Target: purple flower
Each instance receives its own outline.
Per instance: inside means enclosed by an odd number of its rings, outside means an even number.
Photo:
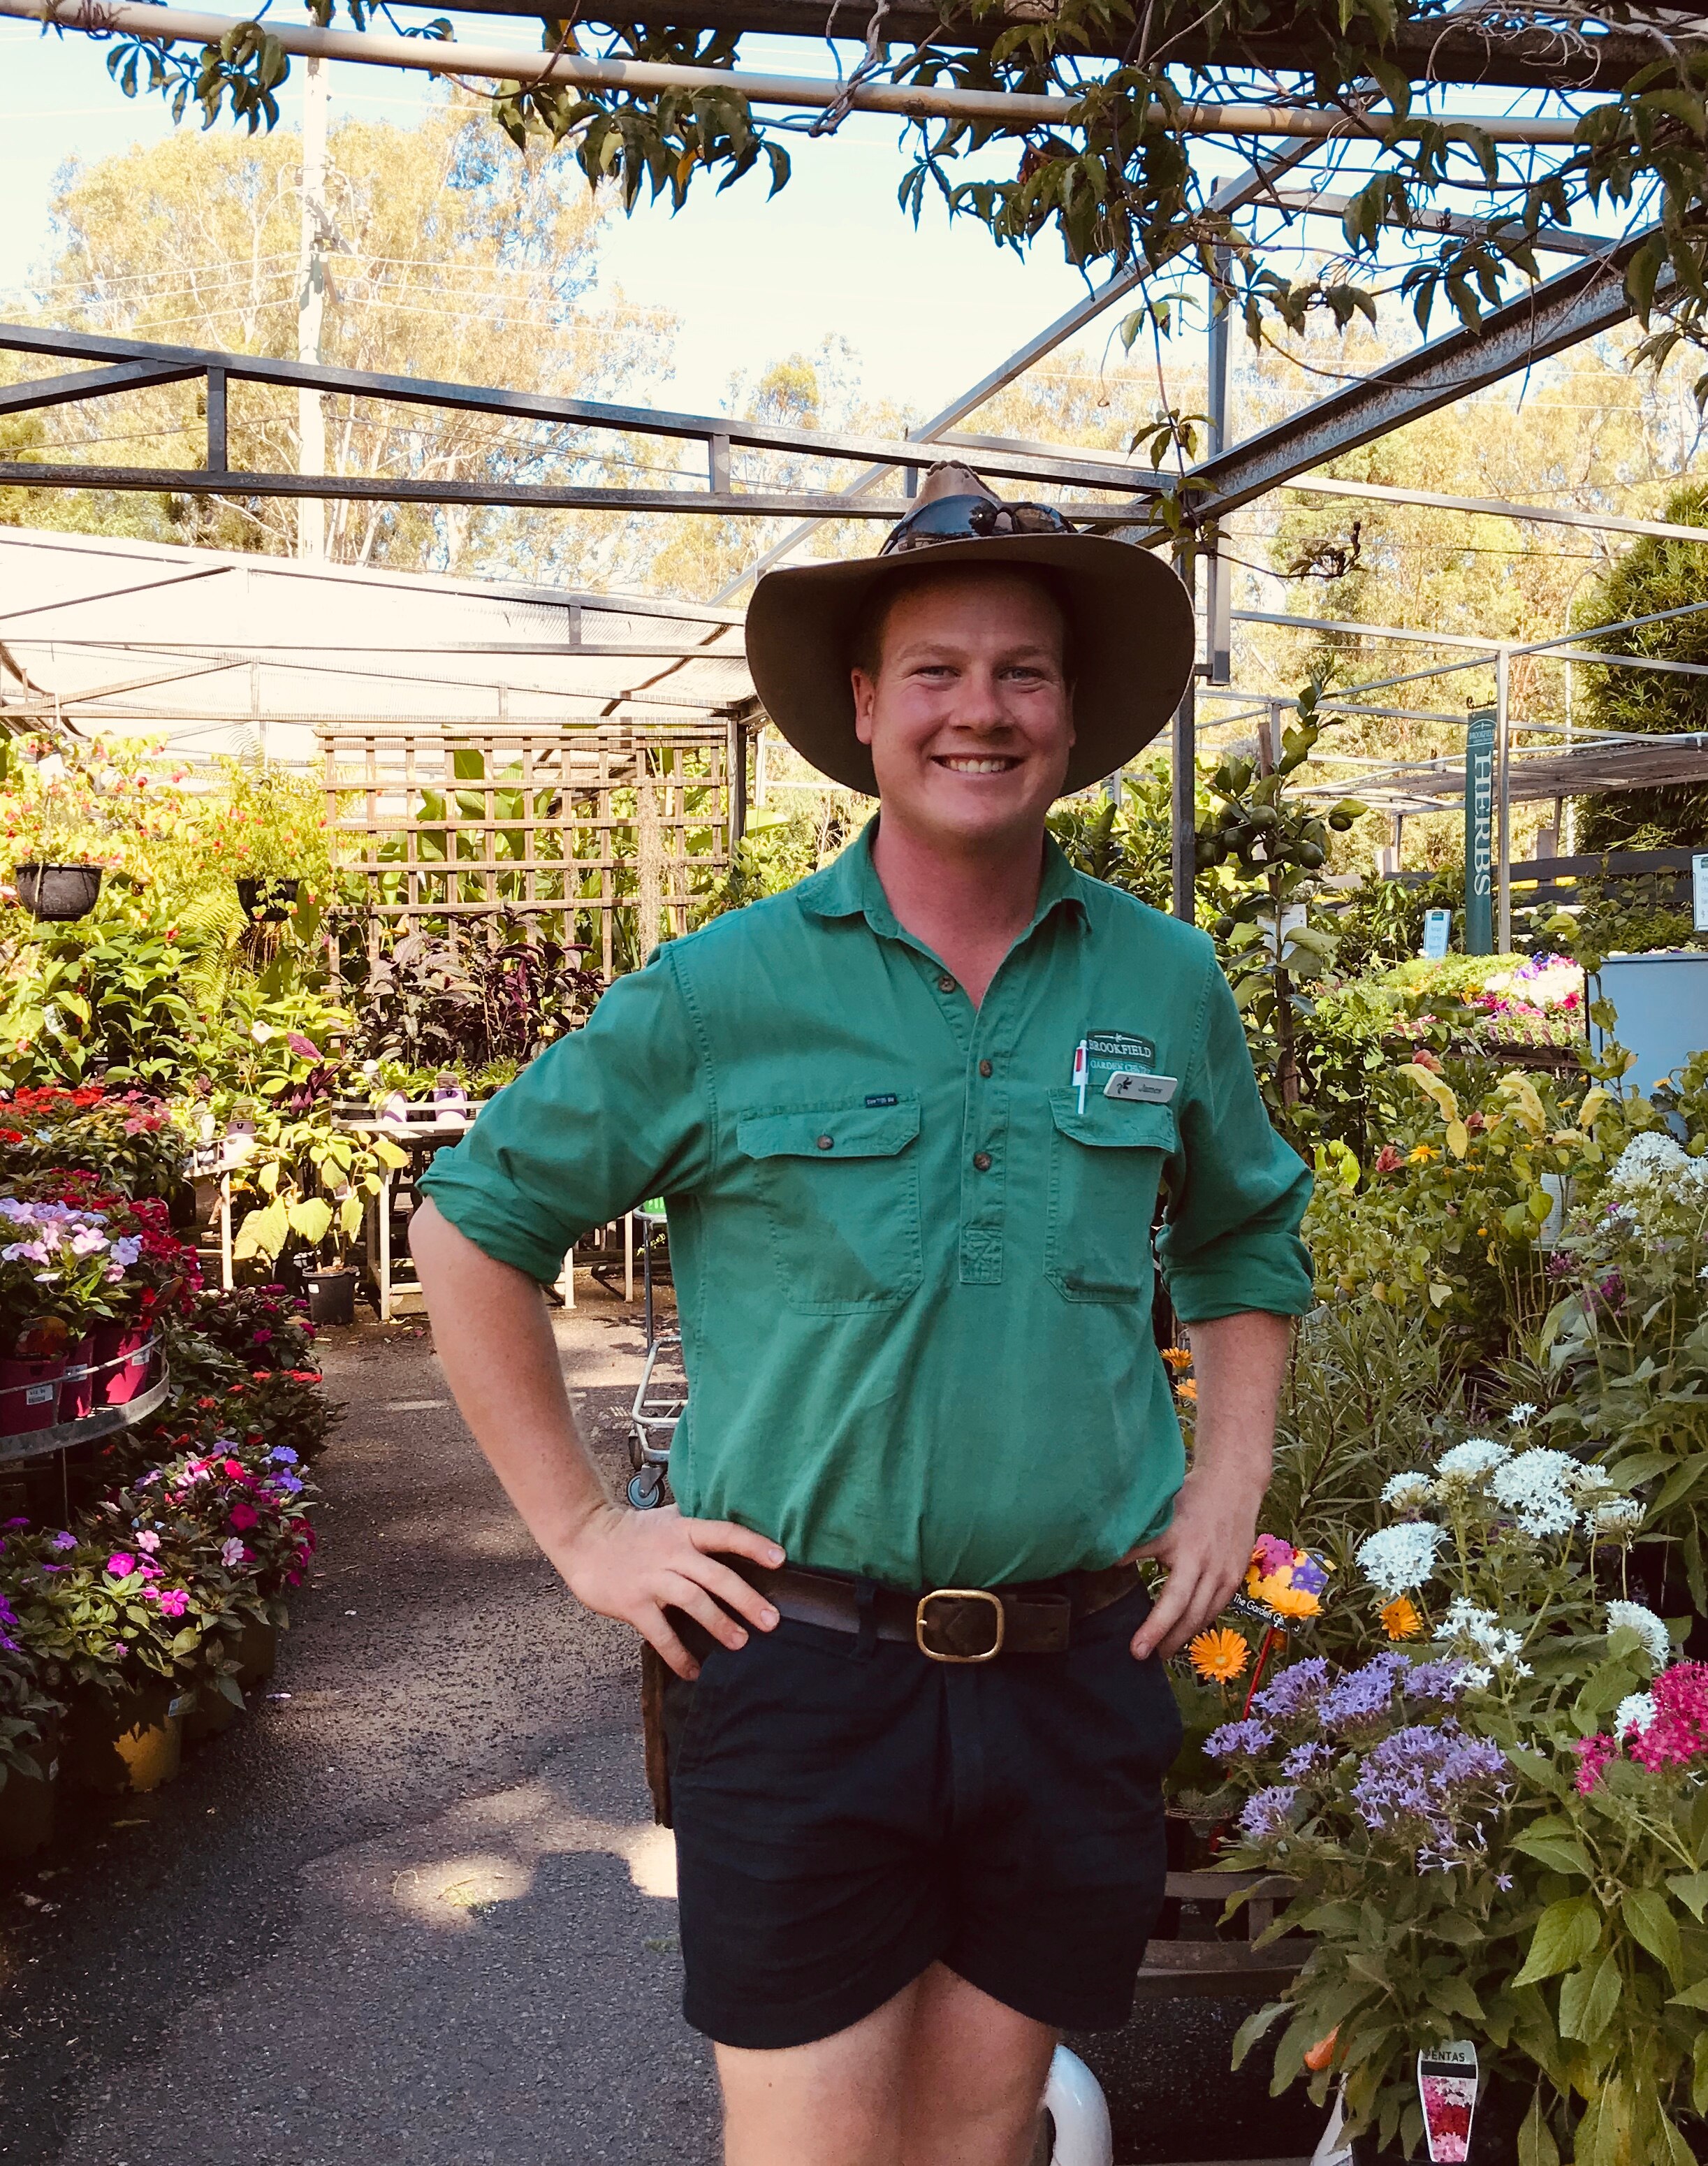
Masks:
[[[48,1545],[50,1549],[61,1552],[74,1550],[77,1545],[77,1538],[68,1531],[61,1530],[52,1535]]]
[[[1433,1701],[1449,1704],[1463,1694],[1467,1664],[1451,1659],[1415,1663],[1402,1680],[1402,1691],[1408,1700]]]
[[[1282,1772],[1290,1780],[1297,1781],[1309,1778],[1320,1768],[1331,1763],[1335,1757],[1332,1748],[1322,1741],[1311,1741],[1297,1746],[1285,1756],[1282,1762]]]
[[[1249,1719],[1221,1726],[1206,1739],[1204,1750],[1211,1758],[1224,1759],[1254,1756],[1274,1743],[1274,1733],[1265,1723]]]
[[[1295,1785],[1285,1784],[1268,1787],[1254,1794],[1247,1802],[1239,1817],[1239,1831],[1248,1841],[1259,1841],[1282,1835],[1289,1831],[1290,1814],[1299,1795]]]
[[[1325,1729],[1343,1730],[1384,1719],[1389,1714],[1395,1677],[1410,1667],[1405,1656],[1389,1651],[1379,1654],[1357,1670],[1343,1675],[1321,1698],[1317,1711]]]
[[[294,1495],[301,1492],[304,1486],[301,1479],[286,1471],[273,1477],[271,1486],[287,1494]]]
[[[1321,1657],[1291,1664],[1279,1672],[1268,1687],[1256,1695],[1252,1704],[1258,1713],[1283,1721],[1313,1710],[1329,1680],[1331,1672],[1327,1661]]]
[[[122,1236],[113,1241],[111,1252],[113,1263],[128,1269],[135,1264],[140,1256],[142,1245],[140,1237]]]
[[[1449,1720],[1439,1725],[1409,1725],[1380,1741],[1368,1754],[1352,1786],[1352,1799],[1364,1824],[1373,1831],[1386,1831],[1405,1825],[1414,1830],[1431,1851],[1450,1861],[1461,1850],[1463,1839],[1454,1815],[1464,1793],[1479,1785],[1498,1783],[1506,1767],[1505,1757],[1492,1741],[1470,1736]]]
[[[298,1463],[298,1455],[296,1450],[287,1446],[277,1446],[271,1450],[268,1455],[271,1462],[293,1466]]]

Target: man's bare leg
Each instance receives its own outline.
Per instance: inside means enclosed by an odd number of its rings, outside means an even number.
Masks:
[[[1056,2033],[1002,2005],[940,1965],[936,1965],[860,2023],[807,2046],[769,2052],[716,2048],[725,2102],[725,2166],[1030,2166]]]

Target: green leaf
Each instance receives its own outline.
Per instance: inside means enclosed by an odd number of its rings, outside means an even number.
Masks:
[[[1543,2112],[1540,2090],[1534,2096],[1518,2136],[1519,2166],[1558,2166],[1559,2153]]]
[[[1617,2006],[1622,1978],[1615,1950],[1609,1948],[1599,1961],[1568,1974],[1562,1983],[1560,2000],[1560,2028],[1563,2035],[1592,2045],[1605,2030]]]
[[[1288,2003],[1271,2002],[1257,2010],[1239,2026],[1233,2042],[1231,2067],[1237,2070],[1253,2046],[1259,2042],[1278,2018],[1291,2012]]]
[[[317,1197],[303,1199],[291,1206],[288,1212],[288,1220],[291,1229],[298,1234],[311,1246],[317,1247],[324,1238],[332,1221],[332,1209],[325,1199]]]
[[[1538,1921],[1526,1963],[1512,1982],[1516,1987],[1538,1983],[1560,1972],[1583,1964],[1600,1942],[1602,1929],[1600,1913],[1586,1896],[1575,1896],[1550,1904]]]
[[[1628,1890],[1621,1898],[1621,1910],[1625,1924],[1640,1946],[1664,1967],[1675,1987],[1679,1984],[1685,1968],[1678,1923],[1664,1897],[1655,1889],[1642,1888]]]
[[[1708,1871],[1668,1876],[1667,1885],[1700,1923],[1704,1920],[1705,1909],[1708,1909]]]
[[[1668,2005],[1695,2009],[1708,2010],[1708,1978],[1698,1981],[1672,1995]]]
[[[1531,1827],[1515,1838],[1512,1847],[1557,1871],[1590,1879],[1595,1878],[1595,1868],[1581,1842],[1541,1827]]]

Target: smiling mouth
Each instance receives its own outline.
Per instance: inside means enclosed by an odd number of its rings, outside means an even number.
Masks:
[[[1002,756],[941,756],[936,758],[934,763],[953,773],[972,775],[999,774],[1011,771],[1021,763],[1018,758]]]

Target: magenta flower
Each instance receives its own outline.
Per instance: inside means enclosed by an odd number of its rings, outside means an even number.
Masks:
[[[113,1553],[107,1561],[106,1571],[113,1577],[122,1579],[129,1576],[136,1570],[136,1561],[134,1555],[120,1551]]]
[[[1574,1784],[1579,1794],[1587,1795],[1595,1788],[1607,1765],[1619,1757],[1618,1748],[1614,1740],[1605,1733],[1575,1741],[1574,1748],[1580,1763]]]
[[[182,1617],[189,1607],[189,1595],[186,1590],[180,1588],[167,1588],[160,1593],[157,1598],[162,1615],[174,1619]]]

